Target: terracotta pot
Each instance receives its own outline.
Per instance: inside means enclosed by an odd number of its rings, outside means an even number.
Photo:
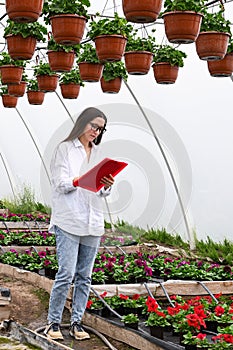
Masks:
[[[103,65],[101,64],[95,63],[81,62],[77,65],[79,66],[80,75],[82,80],[86,82],[98,82],[100,79],[102,75],[103,69]]]
[[[144,75],[148,73],[150,69],[153,57],[153,53],[146,51],[127,51],[129,52],[125,52],[124,56],[126,69],[130,75]]]
[[[1,96],[3,97],[2,98],[3,106],[7,108],[15,108],[17,104],[18,98],[19,97],[8,95],[10,94],[5,94]]]
[[[3,85],[8,84],[19,84],[21,81],[23,72],[23,68],[12,65],[6,65],[0,67],[1,76],[1,80]]]
[[[9,95],[18,97],[22,97],[24,94],[26,89],[27,83],[24,81],[23,81],[18,84],[10,84],[8,87],[8,91]]]
[[[37,76],[38,86],[40,91],[49,92],[53,92],[56,90],[58,82],[59,76],[55,74],[53,75],[39,75]]]
[[[26,60],[31,59],[35,51],[37,41],[35,37],[31,37],[23,38],[22,35],[9,35],[5,37],[7,42],[8,52],[12,59],[21,60]]]
[[[200,59],[205,60],[218,60],[224,58],[225,55],[227,51],[228,41],[229,43],[230,34],[226,33],[222,33],[214,31],[209,31],[211,32],[201,32],[198,37],[195,43],[196,45],[196,50],[198,55]]]
[[[123,78],[118,77],[109,81],[105,81],[103,77],[102,77],[100,81],[101,85],[101,88],[104,93],[110,93],[114,94],[119,92],[121,87],[122,79]]]
[[[163,327],[157,326],[150,326],[150,334],[155,337],[161,339],[163,339],[163,335],[164,331]]]
[[[44,0],[19,0],[21,1],[13,0],[6,0],[6,11],[9,18],[15,22],[33,22],[37,20],[42,12],[42,11]]]
[[[27,96],[29,104],[36,105],[41,105],[43,103],[45,94],[43,91],[27,91]]]
[[[199,34],[203,15],[201,13],[197,13],[192,11],[174,11],[165,13],[162,17],[164,21],[165,31],[167,37],[169,42],[173,43],[182,44],[186,44],[193,43],[197,38]]]
[[[110,61],[108,62],[115,61],[120,61],[123,56],[125,49],[127,41],[127,40],[124,36],[120,35],[100,35],[102,36],[98,36],[94,39],[96,50],[96,51],[98,58],[101,62]]]
[[[211,61],[207,61],[209,71],[211,76],[216,77],[228,77],[232,75],[233,71],[233,53],[228,53],[230,54],[226,54],[224,58],[220,60]]]
[[[174,84],[178,76],[178,72],[179,68],[178,66],[172,66],[168,63],[166,62],[160,62],[162,63],[157,63],[153,64],[153,70],[155,79],[157,83],[162,84]]]
[[[52,50],[47,52],[49,64],[52,71],[56,71],[60,72],[69,71],[72,69],[74,61],[75,56],[74,52],[56,51],[52,51]]]
[[[129,21],[137,23],[146,23],[153,22],[157,19],[162,7],[162,0],[149,0],[145,1],[139,0],[123,0],[122,3],[123,11],[126,18]]]
[[[76,15],[77,14],[61,14],[63,15],[58,15],[50,17],[51,24],[53,36],[54,39],[57,43],[65,45],[70,45],[79,44],[84,34],[85,27],[86,25],[86,21],[87,21],[85,17]]]
[[[70,99],[76,99],[78,97],[80,90],[80,86],[79,84],[71,83],[69,84],[60,84],[60,87],[63,98]]]

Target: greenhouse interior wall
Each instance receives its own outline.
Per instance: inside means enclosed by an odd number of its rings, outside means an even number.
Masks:
[[[106,156],[119,160],[126,161],[129,165],[116,179],[108,205],[113,221],[122,220],[144,228],[166,228],[168,232],[181,234],[184,239],[189,239],[183,215],[173,182],[159,145],[161,145],[179,190],[186,215],[190,232],[195,232],[199,240],[209,236],[216,241],[221,241],[225,238],[231,240],[233,235],[232,217],[233,197],[233,170],[232,155],[233,143],[232,139],[233,117],[232,106],[233,78],[215,78],[210,76],[207,67],[207,62],[199,59],[195,49],[195,44],[183,44],[178,47],[187,54],[183,68],[180,68],[176,84],[166,85],[157,84],[154,78],[152,68],[146,76],[128,76],[127,84],[123,83],[119,94],[107,94],[102,92],[99,83],[86,83],[76,100],[64,100],[58,87],[55,93],[46,93],[45,100],[41,106],[33,106],[28,103],[26,96],[20,98],[16,108],[10,109],[5,108],[0,103],[0,123],[1,127],[0,148],[0,199],[13,196],[12,186],[15,192],[26,184],[34,190],[38,201],[50,205],[50,159],[55,146],[68,134],[80,112],[87,107],[94,106],[104,111],[108,118],[107,130],[103,139],[103,149]],[[114,12],[113,2],[108,1],[105,9],[104,2],[91,1],[90,13],[100,12],[104,9],[104,14],[112,16]],[[157,43],[167,43],[161,18],[155,24],[155,35]],[[3,33],[7,18],[1,19],[0,36],[0,51],[7,50]],[[226,16],[233,23],[233,3],[229,1],[224,3]],[[122,15],[121,1],[116,0],[115,6],[119,14]],[[1,1],[0,18],[5,14],[4,1]],[[35,65],[36,53],[31,61],[31,66]],[[109,214],[106,206],[105,215],[109,222]],[[42,42],[39,46],[46,47]],[[28,75],[33,73],[28,69]],[[158,145],[154,133],[159,141]]]

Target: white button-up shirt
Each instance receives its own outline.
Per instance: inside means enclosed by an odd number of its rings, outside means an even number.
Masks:
[[[54,233],[53,226],[58,226],[65,231],[74,235],[83,236],[90,235],[99,236],[104,234],[103,197],[110,195],[110,188],[105,191],[103,187],[99,192],[95,193],[82,188],[73,186],[73,179],[80,176],[90,169],[104,158],[100,152],[99,146],[92,144],[91,154],[88,162],[85,149],[79,139],[60,143],[55,151],[51,162],[52,202],[52,212],[49,231]]]

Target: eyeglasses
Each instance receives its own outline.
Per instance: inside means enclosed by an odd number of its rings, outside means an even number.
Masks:
[[[97,132],[101,133],[102,131],[102,133],[106,132],[106,131],[105,127],[101,127],[94,123],[90,122],[88,123],[91,125],[91,129]]]

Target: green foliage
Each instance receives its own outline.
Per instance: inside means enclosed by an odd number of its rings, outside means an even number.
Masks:
[[[56,72],[52,71],[50,67],[49,63],[46,63],[40,62],[38,65],[33,67],[34,69],[34,76],[41,75],[51,75],[49,76],[56,74]]]
[[[84,84],[80,76],[79,70],[76,68],[77,69],[72,69],[71,71],[64,73],[61,74],[59,82],[62,84],[68,84],[73,83],[81,85],[79,86],[84,86]]]
[[[164,5],[165,11],[162,13],[173,11],[185,11],[204,12],[205,10],[205,0],[165,0]]]
[[[146,38],[142,38],[133,36],[129,36],[128,39],[126,46],[126,52],[129,51],[145,51],[154,52],[156,46],[155,41],[155,37],[149,36]]]
[[[7,85],[1,85],[0,88],[0,94],[1,96],[4,95],[8,94],[8,89]]]
[[[87,12],[87,8],[90,7],[90,1],[88,0],[45,0],[44,2],[42,14],[44,17],[46,25],[50,23],[50,17],[55,15],[64,14],[76,14],[80,16],[83,16],[87,18],[89,17]]]
[[[23,67],[23,69],[26,65],[25,61],[23,60],[16,60],[12,59],[10,55],[6,52],[2,52],[0,55],[0,66],[9,65],[13,65],[19,67]]]
[[[172,47],[168,45],[159,45],[161,46],[157,46],[157,50],[154,53],[153,62],[156,63],[163,62],[167,62],[171,64],[173,66],[183,67],[184,66],[184,62],[183,59],[187,57],[186,53],[183,52]]]
[[[38,82],[36,79],[29,79],[28,82],[27,87],[27,91],[39,91]]]
[[[150,229],[143,235],[142,239],[148,241],[155,241],[159,243],[162,243],[169,246],[175,246],[181,248],[188,249],[188,244],[183,241],[180,235],[176,234],[175,236],[166,232],[165,228],[159,229],[152,229],[154,228]]]
[[[201,240],[201,241],[196,240],[196,249],[199,255],[203,256],[204,257],[208,256],[209,257],[214,261],[218,263],[222,263],[232,265],[233,257],[233,243],[225,239],[223,243],[219,243],[215,242],[208,236],[206,241]]]
[[[43,41],[44,43],[47,39],[43,36],[47,34],[47,30],[46,27],[42,25],[38,22],[24,23],[17,23],[12,21],[8,19],[7,21],[7,25],[4,30],[4,37],[11,34],[14,35],[22,35],[23,38],[31,37],[35,37],[38,41]]]
[[[127,81],[128,75],[124,64],[122,61],[118,61],[116,62],[107,62],[104,64],[103,75],[102,75],[105,81],[109,81],[114,79],[118,77],[120,77],[126,81]]]
[[[99,61],[98,57],[96,53],[95,47],[91,44],[90,43],[86,43],[81,45],[80,53],[78,56],[77,62],[79,63],[82,62],[95,63],[99,63]]]
[[[123,315],[121,321],[125,323],[126,324],[136,323],[139,322],[139,318],[137,314],[130,313],[126,315]]]
[[[230,21],[225,19],[224,16],[224,11],[222,10],[217,11],[219,12],[214,13],[210,13],[206,12],[202,20],[200,32],[214,31],[227,33],[231,33],[230,26],[231,22]]]
[[[4,205],[8,208],[10,212],[14,213],[18,213],[25,214],[32,213],[36,211],[38,211],[38,203],[35,199],[35,195],[33,190],[30,186],[24,185],[23,184],[22,190],[17,192],[13,198],[3,198],[2,201]],[[44,213],[46,213],[50,212],[50,208],[46,206],[41,204],[40,207],[40,211]]]
[[[230,38],[229,42],[227,50],[227,53],[233,53],[233,40],[231,36],[231,40]]]
[[[53,37],[51,37],[48,42],[47,44],[47,48],[48,50],[57,51],[61,51],[70,52],[74,51],[77,55],[78,54],[80,49],[80,45],[79,44],[75,45],[65,45],[59,44],[55,41]]]
[[[102,19],[97,22],[93,21],[90,24],[90,29],[88,33],[88,36],[92,39],[100,35],[115,35],[113,34],[121,35],[127,37],[131,33],[133,29],[132,25],[129,24],[125,18],[121,18],[116,12],[114,15],[114,19],[106,18]]]

